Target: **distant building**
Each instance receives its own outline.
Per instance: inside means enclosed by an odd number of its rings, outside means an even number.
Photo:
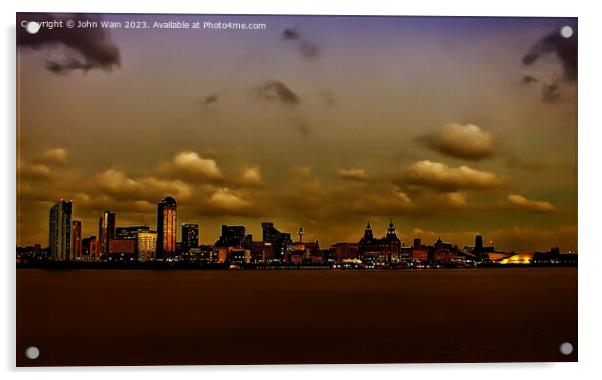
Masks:
[[[232,247],[241,248],[250,247],[252,240],[251,235],[246,235],[246,230],[244,226],[237,226],[221,225],[221,234],[219,240],[214,244],[218,247]]]
[[[136,240],[139,232],[146,232],[150,231],[150,226],[143,226],[136,226],[118,227],[116,228],[115,239],[132,240]]]
[[[113,260],[131,260],[135,258],[136,252],[136,240],[128,239],[111,239],[109,242],[109,249],[108,256]]]
[[[72,239],[71,237],[72,245],[72,258],[76,260],[81,259],[82,253],[82,225],[81,221],[74,220],[72,223]]]
[[[293,245],[291,234],[282,232],[275,228],[274,223],[270,222],[262,222],[262,239],[265,243],[269,243],[272,247],[272,254],[274,260],[282,260],[284,257],[286,252],[293,249],[292,245]]]
[[[51,207],[49,218],[49,254],[51,259],[56,260],[71,260],[71,246],[72,224],[72,220],[73,202],[61,200]]]
[[[153,231],[142,231],[137,233],[136,248],[136,256],[137,260],[142,261],[146,261],[154,259],[156,256],[157,233]]]
[[[387,234],[382,238],[374,238],[371,224],[368,222],[363,236],[358,243],[358,250],[360,259],[366,263],[385,263],[390,264],[394,261],[399,260],[401,242],[396,235],[396,231],[392,221],[391,221],[388,227]]]
[[[177,219],[177,204],[175,198],[168,196],[158,203],[157,212],[157,235],[156,258],[159,259],[164,259],[175,256],[176,251]]]
[[[93,235],[82,239],[82,257],[87,260],[95,260],[99,259],[98,250],[98,242],[96,236]]]
[[[457,251],[458,253],[457,247],[449,243],[444,243],[439,237],[434,246],[434,254],[433,259],[437,262],[450,262],[457,257]]]
[[[199,228],[198,224],[182,224],[182,238],[183,248],[186,253],[192,248],[197,248],[199,245]]]
[[[99,222],[98,244],[98,248],[99,256],[108,255],[109,251],[109,241],[115,238],[116,226],[116,214],[109,210],[105,210],[101,215]]]
[[[359,244],[357,243],[339,242],[332,245],[331,249],[333,252],[334,257],[337,262],[350,259],[358,259],[358,252]]]

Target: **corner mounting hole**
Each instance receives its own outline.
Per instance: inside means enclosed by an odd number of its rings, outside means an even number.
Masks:
[[[568,26],[563,26],[560,30],[561,37],[568,38],[572,37],[573,33],[573,31],[572,27],[567,25]]]
[[[29,346],[25,351],[25,356],[29,359],[34,360],[38,358],[40,354],[40,352],[38,348],[34,346]]]
[[[573,351],[573,346],[572,344],[568,342],[565,342],[561,344],[559,348],[560,352],[564,355],[570,355]]]

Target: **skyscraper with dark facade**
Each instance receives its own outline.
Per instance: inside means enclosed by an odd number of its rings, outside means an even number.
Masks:
[[[475,243],[474,252],[475,256],[477,259],[481,259],[483,251],[483,239],[482,235],[476,235],[475,238]]]
[[[110,240],[115,238],[116,222],[116,214],[109,210],[105,210],[101,215],[99,221],[98,250],[99,256],[108,255],[109,251],[109,244]]]
[[[242,248],[246,246],[246,238],[247,240],[246,230],[244,226],[236,226],[222,225],[221,230],[221,235],[219,239],[215,245],[219,247],[233,247]]]
[[[71,255],[73,259],[80,259],[82,255],[82,226],[81,221],[74,220],[72,223],[72,235],[71,239],[72,243],[72,248]]]
[[[182,240],[183,246],[185,251],[187,251],[191,248],[197,248],[199,244],[199,228],[198,224],[182,224]]]
[[[71,260],[71,246],[72,224],[72,215],[73,205],[72,201],[64,201],[62,199],[51,207],[49,218],[49,255],[54,260]]]
[[[292,249],[293,242],[290,233],[284,233],[275,228],[274,223],[270,222],[262,222],[262,238],[265,243],[270,243],[272,247],[272,253],[275,259],[280,259],[283,257],[286,250]]]
[[[90,260],[94,260],[98,258],[98,242],[95,235],[93,235],[82,239],[82,255],[84,259]]]
[[[176,251],[177,219],[177,204],[175,198],[168,196],[158,203],[157,212],[157,232],[156,255],[157,259],[165,259],[174,256]]]

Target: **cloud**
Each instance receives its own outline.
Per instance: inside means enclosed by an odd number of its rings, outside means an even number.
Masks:
[[[468,205],[466,196],[464,193],[456,192],[452,192],[446,193],[441,194],[442,200],[441,198],[441,203],[451,209],[465,209]]]
[[[259,96],[261,98],[268,101],[275,102],[288,106],[296,106],[300,101],[299,96],[292,91],[289,87],[280,81],[274,80],[276,81],[271,81],[257,87],[256,92]]]
[[[261,170],[257,165],[253,167],[249,167],[244,169],[242,174],[240,178],[239,184],[245,186],[260,186],[263,184]]]
[[[123,171],[116,169],[108,169],[97,174],[94,179],[95,188],[96,187],[106,194],[118,200],[123,200],[156,202],[167,195],[173,195],[177,200],[189,199],[193,193],[189,184],[179,180],[169,180],[156,178],[151,176],[147,177],[131,178]]]
[[[54,73],[63,73],[79,69],[85,71],[93,69],[103,69],[109,71],[120,64],[120,52],[118,46],[112,42],[109,36],[103,28],[54,28],[50,29],[42,27],[37,34],[31,34],[21,27],[17,27],[17,46],[29,47],[34,49],[51,48],[57,45],[62,45],[70,49],[73,54],[62,61],[47,60],[47,69]],[[101,22],[101,16],[93,14],[82,14],[60,15],[23,13],[25,14],[17,14],[17,26],[22,20],[39,22],[46,21],[60,21],[73,20],[76,24],[81,21]]]
[[[506,200],[507,204],[510,208],[529,212],[540,213],[547,213],[556,211],[556,207],[550,203],[546,201],[542,201],[530,200],[521,195],[513,194],[507,196]]]
[[[52,173],[50,169],[47,165],[41,164],[35,164],[27,163],[19,161],[17,166],[17,170],[18,178],[24,179],[39,180],[47,181],[52,179]]]
[[[557,83],[543,85],[542,90],[542,98],[544,102],[551,103],[555,103],[560,97],[558,81]]]
[[[494,152],[494,139],[490,133],[473,124],[468,124],[448,123],[435,132],[418,137],[417,140],[429,148],[436,151],[452,157],[470,160],[480,160],[491,157]]]
[[[364,169],[339,169],[337,172],[337,177],[341,179],[348,180],[357,181],[361,182],[365,181],[367,177]]]
[[[226,210],[233,210],[248,207],[251,203],[243,199],[228,188],[219,188],[216,192],[212,194],[209,200],[212,203]]]
[[[198,181],[203,181],[220,182],[225,179],[214,158],[204,158],[194,151],[182,151],[175,154],[171,162],[160,165],[158,169],[158,173],[169,176],[182,175],[191,180]]]
[[[539,82],[539,79],[531,75],[524,75],[521,80],[521,83],[525,85],[526,85]]]
[[[563,37],[560,32],[555,30],[539,39],[536,43],[532,45],[527,54],[523,56],[522,61],[524,65],[528,66],[532,65],[544,55],[555,54],[560,61],[563,69],[563,79],[574,82],[577,78],[577,38],[576,34],[569,38]]]
[[[575,82],[577,79],[577,36],[573,35],[568,38],[563,37],[559,31],[554,31],[539,39],[522,58],[522,63],[526,66],[530,66],[536,63],[542,56],[551,55],[555,55],[559,60],[562,67],[562,76],[549,80],[543,81],[536,77],[531,75],[525,75],[521,81],[522,84],[528,85],[542,81],[542,100],[547,103],[556,103],[561,97],[561,81],[568,82]]]
[[[287,28],[282,31],[281,35],[284,40],[294,42],[302,55],[303,56],[310,59],[318,57],[320,54],[320,50],[317,45],[313,43],[302,37],[301,33],[295,28]]]
[[[67,151],[62,148],[51,148],[53,149],[48,149],[44,151],[41,155],[34,160],[34,163],[43,164],[63,166],[67,163]]]
[[[298,131],[303,135],[308,135],[311,131],[311,127],[309,123],[306,120],[302,119],[298,119],[300,120],[296,120],[294,123],[296,126]]]
[[[287,28],[282,31],[281,35],[284,40],[297,40],[301,37],[300,36],[296,29],[292,28]]]
[[[198,212],[200,215],[211,216],[224,216],[228,215],[233,216],[241,216],[245,217],[258,216],[260,215],[259,209],[249,200],[244,198],[241,193],[232,189],[225,187],[215,189],[208,197],[207,201],[200,201]]]
[[[464,165],[454,168],[442,163],[434,162],[427,160],[423,160],[410,165],[406,171],[404,178],[404,182],[415,185],[433,188],[441,191],[452,192],[461,189],[492,189],[501,187],[505,184],[502,179],[493,173],[474,169]]]

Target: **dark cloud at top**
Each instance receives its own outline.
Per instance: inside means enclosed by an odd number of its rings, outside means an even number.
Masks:
[[[110,71],[115,66],[119,66],[121,61],[119,47],[113,43],[107,33],[101,28],[70,29],[66,27],[49,29],[42,26],[36,34],[29,34],[21,25],[21,21],[34,21],[38,22],[49,21],[63,21],[63,26],[68,18],[76,23],[83,20],[99,22],[100,16],[92,14],[55,15],[51,14],[36,14],[18,13],[17,18],[17,42],[18,46],[40,49],[57,45],[63,45],[77,53],[82,57],[72,56],[63,61],[47,60],[46,68],[52,72],[59,74],[79,69],[85,71],[98,68]]]
[[[270,101],[275,101],[288,106],[293,106],[297,105],[300,101],[299,96],[292,91],[289,87],[280,81],[275,80],[266,83],[256,88],[256,92],[262,99]]]
[[[568,38],[563,37],[557,30],[543,37],[532,46],[527,54],[523,56],[522,61],[524,65],[529,66],[535,63],[541,56],[549,54],[555,54],[560,60],[563,67],[563,80],[573,81],[577,79],[577,37],[574,35]]]
[[[282,34],[281,34],[283,39],[288,40],[296,40],[300,38],[300,36],[298,32],[295,29],[291,28],[287,28],[283,30]]]
[[[561,97],[561,89],[560,82],[563,80],[569,82],[573,82],[577,80],[577,39],[576,34],[567,38],[561,35],[557,30],[546,35],[536,42],[522,58],[522,63],[526,66],[530,66],[534,64],[543,56],[553,54],[559,59],[563,69],[561,77],[546,83],[539,78],[529,75],[523,76],[521,83],[525,85],[542,82],[542,100],[547,103],[556,103]]]
[[[282,31],[281,35],[284,40],[289,41],[295,41],[301,54],[307,58],[317,58],[320,54],[320,50],[317,45],[313,43],[302,37],[301,33],[297,29],[291,28],[287,28]]]

